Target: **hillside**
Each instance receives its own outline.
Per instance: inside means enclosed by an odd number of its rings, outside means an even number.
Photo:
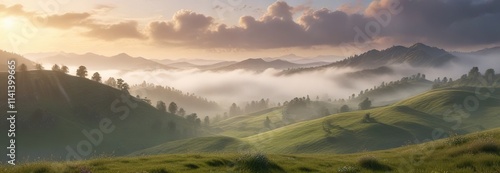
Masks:
[[[139,95],[140,97],[144,98],[146,97],[151,100],[153,105],[156,105],[157,101],[162,101],[168,104],[171,102],[175,102],[180,109],[181,107],[188,112],[193,113],[193,112],[204,115],[213,115],[221,112],[224,110],[215,102],[202,97],[194,95],[193,93],[185,93],[177,89],[171,87],[165,86],[166,87],[152,84],[148,84],[144,82],[144,83],[137,85],[131,86],[130,93],[135,96]]]
[[[102,154],[119,156],[169,141],[193,136],[194,132],[193,125],[180,117],[160,112],[149,104],[139,101],[116,89],[91,80],[67,75],[59,72],[45,71],[30,71],[26,72],[17,72],[16,77],[16,101],[18,114],[16,125],[19,130],[16,137],[19,160],[32,160],[38,158],[54,159],[58,160],[65,159],[68,153],[66,147],[75,148],[79,142],[88,140],[83,131],[94,132],[100,127],[102,122],[109,122],[115,127],[113,131],[107,134],[103,134],[103,140],[92,146],[95,151],[82,158],[87,158]],[[0,121],[2,131],[7,131],[7,121]],[[6,81],[7,73],[0,73],[0,81]],[[7,106],[3,101],[0,107],[0,111],[6,112]],[[7,94],[0,96],[0,100],[7,100]],[[1,85],[0,90],[7,91],[6,85]],[[7,141],[6,135],[1,135],[0,140]],[[0,145],[5,148],[6,142]],[[3,149],[2,154],[8,151]]]
[[[27,59],[20,55],[0,50],[0,72],[5,72],[8,70],[7,66],[7,62],[12,59],[16,60],[16,65],[18,68],[21,64],[25,64],[26,65],[28,69],[34,69],[35,67],[35,63]]]
[[[40,63],[55,64],[62,64],[68,66],[73,66],[77,67],[81,65],[86,66],[90,70],[110,70],[108,69],[125,70],[138,69],[145,70],[164,69],[166,70],[175,69],[175,68],[150,60],[140,57],[133,57],[129,55],[124,53],[118,54],[114,56],[109,57],[92,53],[81,54],[63,53],[39,59]]]
[[[465,99],[471,96],[475,96],[475,88],[471,87],[464,88],[453,88],[434,90],[427,92],[389,106],[374,108],[373,109],[335,114],[322,118],[293,124],[240,139],[246,142],[245,145],[251,145],[253,150],[270,153],[350,153],[387,149],[403,146],[409,141],[421,141],[430,137],[438,128],[441,133],[453,133],[464,134],[499,127],[500,119],[498,119],[500,108],[500,88],[496,87],[495,91],[487,101],[481,101],[478,110],[470,112],[470,115],[462,117],[459,124],[447,111],[453,110],[453,104],[461,105]],[[170,142],[136,153],[149,154],[161,153],[167,149],[176,146],[176,151],[190,150],[183,147],[190,145]],[[366,113],[370,113],[370,118],[364,118]],[[218,141],[226,138],[213,138]],[[207,146],[197,146],[196,148],[203,148]],[[170,154],[174,150],[168,150]],[[326,127],[329,132],[324,131]],[[216,151],[224,150],[220,148]]]
[[[425,45],[420,42],[409,47],[399,46],[394,46],[384,50],[371,50],[364,53],[347,58],[343,60],[319,67],[294,69],[285,71],[282,74],[291,74],[308,71],[322,70],[328,68],[341,68],[345,67],[363,69],[369,69],[398,64],[408,64],[414,67],[440,67],[458,58],[442,49]]]
[[[222,153],[212,154],[202,153],[161,155],[108,158],[99,158],[85,161],[56,163],[52,162],[41,162],[15,166],[0,166],[0,171],[13,173],[36,172],[152,172],[261,172],[332,172],[347,173],[370,172],[456,172],[460,173],[473,172],[497,172],[500,165],[498,158],[500,154],[500,129],[496,129],[475,133],[464,136],[457,136],[430,142],[408,145],[394,149],[371,152],[364,152],[352,154],[285,154],[268,154]]]

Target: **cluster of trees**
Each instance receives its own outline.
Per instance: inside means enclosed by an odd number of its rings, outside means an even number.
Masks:
[[[229,116],[234,116],[243,114],[243,112],[241,108],[235,103],[232,103],[229,109]]]
[[[129,93],[129,91],[130,87],[128,83],[127,83],[122,79],[120,78],[116,79],[112,77],[110,77],[103,83],[105,84],[112,87],[116,88],[127,93]],[[96,77],[96,79],[98,78],[100,82],[100,77]],[[94,74],[93,79],[96,74]],[[150,101],[149,104],[151,104]],[[98,76],[98,74],[96,71],[97,74]]]
[[[263,110],[268,109],[269,105],[269,99],[264,100],[264,99],[259,100],[261,101],[251,101],[251,102],[246,104],[244,111],[246,114]]]
[[[284,108],[282,113],[283,119],[284,120],[290,122],[312,119],[325,116],[330,115],[330,112],[328,108],[320,102],[311,101],[311,100],[308,95],[307,97],[303,97],[301,98],[297,97],[289,101],[285,101],[283,104]]]
[[[483,85],[485,84],[490,85],[494,83],[498,78],[496,74],[494,69],[491,68],[486,70],[483,75],[480,71],[478,67],[473,67],[467,74],[463,74],[460,78],[460,79],[453,81],[451,78],[443,77],[443,79],[437,78],[434,82],[433,88],[449,87],[454,86],[458,86],[477,85]]]
[[[388,88],[395,87],[401,85],[407,84],[411,82],[426,81],[426,75],[424,74],[418,73],[416,74],[408,77],[404,77],[397,81],[383,82],[379,85],[373,86],[373,87],[369,89],[361,90],[357,96],[353,93],[350,97],[349,95],[349,100],[356,99],[365,98],[372,94]]]
[[[220,110],[219,105],[215,102],[202,97],[196,95],[192,93],[185,93],[173,87],[157,85],[143,81],[141,84],[133,85],[132,84],[131,88],[135,93],[139,93],[143,96],[149,99],[156,100],[154,101],[162,100],[166,102],[175,102],[179,105],[183,105],[188,109],[201,111],[202,110]]]

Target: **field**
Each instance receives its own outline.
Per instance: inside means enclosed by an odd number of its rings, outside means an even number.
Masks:
[[[453,136],[449,138],[387,150],[349,154],[267,154],[251,152],[229,153],[214,153],[172,154],[149,156],[108,158],[104,157],[84,161],[64,162],[38,162],[15,166],[0,166],[0,172],[22,173],[27,172],[56,172],[79,172],[145,172],[154,173],[177,172],[338,172],[342,173],[369,172],[384,172],[388,171],[396,172],[500,172],[500,129],[495,129],[463,136]]]

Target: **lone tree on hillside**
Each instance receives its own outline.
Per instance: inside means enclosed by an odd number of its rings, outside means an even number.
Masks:
[[[27,66],[23,63],[22,63],[19,68],[19,71],[24,72],[28,71],[27,70]]]
[[[36,70],[44,70],[44,67],[40,64],[36,64],[35,67]]]
[[[205,116],[203,123],[204,121],[204,125],[205,127],[209,127],[210,123],[210,118],[207,116]]]
[[[60,65],[54,64],[52,67],[52,71],[56,71],[57,72],[61,71],[60,67],[58,66]]]
[[[84,66],[79,66],[79,67],[76,72],[76,75],[79,77],[86,78],[88,71],[87,73],[87,68]]]
[[[266,116],[266,120],[264,122],[264,127],[269,128],[267,129],[271,129],[271,121],[268,116]]]
[[[359,109],[364,110],[371,108],[371,104],[372,104],[370,100],[368,99],[370,98],[366,98],[361,102],[359,104]]]
[[[95,72],[92,77],[91,79],[97,82],[101,82],[101,78],[102,79],[99,73],[97,72]]]
[[[344,106],[341,106],[340,110],[341,114],[343,112],[349,112],[350,110],[349,106],[345,105],[343,105]]]
[[[120,78],[116,80],[116,87],[119,89],[121,89],[124,83],[124,80]]]
[[[61,72],[65,73],[66,74],[70,73],[69,72],[69,68],[67,66],[63,65],[61,68]]]
[[[177,113],[178,109],[178,107],[176,103],[175,102],[171,102],[169,105],[168,109],[170,113],[175,114]]]
[[[162,112],[166,112],[165,113],[167,112],[166,107],[166,106],[165,102],[161,101],[157,101],[157,103],[156,108]]]

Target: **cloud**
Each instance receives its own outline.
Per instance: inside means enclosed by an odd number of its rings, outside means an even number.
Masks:
[[[35,13],[31,12],[24,11],[23,6],[19,4],[11,5],[13,6],[8,7],[2,4],[0,4],[0,15],[8,15],[21,16],[30,18]]]
[[[443,46],[461,46],[500,43],[500,34],[498,34],[500,27],[500,1],[494,0],[455,0],[451,1],[443,0],[422,0],[418,1],[402,0],[398,1],[403,8],[400,14],[392,16],[392,20],[388,26],[382,30],[381,37],[387,37],[398,42],[410,40],[416,41],[421,40]],[[380,11],[389,8],[394,4],[395,0],[380,0],[378,1],[373,1],[365,11],[367,16],[373,16]]]
[[[60,14],[50,15],[37,14],[37,13],[24,10],[22,5],[18,4],[8,7],[4,5],[0,4],[0,15],[5,16],[9,15],[12,16],[22,16],[29,20],[37,20],[33,21],[40,25],[36,27],[45,27],[66,30],[77,27],[89,30],[81,33],[84,36],[101,39],[107,41],[112,41],[120,39],[148,39],[139,29],[137,21],[123,21],[115,23],[101,23],[96,18],[96,12],[103,12],[108,11],[114,8],[113,6],[105,5],[97,5],[93,12],[86,12],[78,13],[72,12]],[[186,26],[188,29],[190,26]]]
[[[146,39],[146,37],[139,31],[138,30],[138,23],[135,21],[124,21],[126,22],[122,22],[114,24],[107,25],[89,24],[88,25],[91,30],[83,34],[86,36],[100,39],[108,41],[112,41],[115,40],[128,38],[135,39]]]
[[[449,45],[464,46],[484,44],[500,43],[500,21],[500,1],[486,0],[477,1],[467,0],[422,0],[418,1],[402,0],[373,0],[366,9],[360,5],[344,5],[333,11],[328,9],[308,10],[307,4],[295,7],[289,6],[285,1],[278,1],[270,5],[262,16],[257,19],[250,16],[242,16],[238,26],[231,26],[215,23],[212,17],[190,11],[177,13],[171,21],[158,21],[150,23],[148,34],[155,41],[172,45],[202,48],[232,48],[255,49],[266,49],[292,47],[338,46],[344,43],[356,43],[360,32],[370,36],[360,42],[392,42],[392,44],[399,44],[409,42],[423,42],[434,45],[445,46]],[[177,30],[172,26],[177,23],[193,23],[193,18],[180,18],[184,15],[189,16],[198,16],[201,26],[195,26],[187,31]],[[298,18],[294,19],[294,12],[304,11]],[[378,29],[371,26],[374,22],[378,22]],[[376,34],[368,34],[369,29]],[[385,24],[380,20],[387,20]],[[397,11],[398,7],[402,11]]]
[[[108,12],[114,9],[115,7],[115,6],[103,4],[99,4],[94,7],[94,11],[98,13],[103,13]]]
[[[88,21],[89,17],[91,17],[91,14],[87,13],[64,13],[66,14],[59,15],[55,15],[47,16],[47,22],[46,26],[51,27],[63,29],[68,29],[77,26],[81,26],[90,21]]]

